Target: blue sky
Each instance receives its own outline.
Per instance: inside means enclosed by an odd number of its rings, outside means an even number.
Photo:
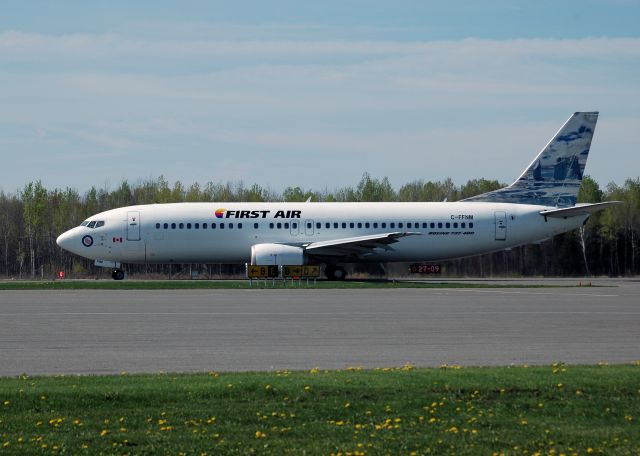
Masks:
[[[459,184],[477,176],[512,182],[574,110],[599,110],[601,115],[586,171],[602,184],[640,175],[640,0],[522,1],[465,1],[263,1],[3,2],[0,23],[0,189],[11,192],[38,178],[49,187],[74,187],[83,192],[92,185],[116,187],[123,178],[131,181],[163,175],[171,182],[243,181],[281,190],[290,184],[320,190],[355,184],[365,170],[375,177],[388,176],[396,187],[415,179],[438,180],[450,177]]]

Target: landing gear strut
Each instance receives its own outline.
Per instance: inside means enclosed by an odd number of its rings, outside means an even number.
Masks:
[[[123,270],[119,269],[114,269],[112,272],[112,278],[115,280],[123,280],[125,276],[125,274]]]
[[[325,274],[328,280],[337,281],[343,281],[346,277],[346,273],[345,269],[339,266],[327,266],[325,269]]]

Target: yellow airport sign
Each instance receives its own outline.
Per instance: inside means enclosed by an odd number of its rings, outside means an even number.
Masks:
[[[315,278],[320,277],[320,266],[315,265],[295,266],[288,266],[284,265],[286,266],[282,266],[282,277],[288,277]]]
[[[269,266],[249,265],[247,268],[247,274],[248,278],[277,278],[279,275],[278,266]]]

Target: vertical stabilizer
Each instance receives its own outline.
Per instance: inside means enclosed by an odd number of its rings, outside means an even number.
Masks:
[[[507,187],[466,199],[465,201],[501,202],[550,206],[566,207],[575,205],[598,116],[598,112],[575,112],[525,170],[516,181]]]

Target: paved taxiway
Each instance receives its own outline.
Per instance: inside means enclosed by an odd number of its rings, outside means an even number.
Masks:
[[[494,365],[550,363],[558,359],[568,363],[625,362],[640,360],[640,281],[606,282],[614,287],[518,289],[493,289],[227,290],[118,291],[0,291],[0,375],[56,373],[102,373],[180,371],[279,370],[288,369],[398,366],[408,362],[421,366],[436,366],[441,364]]]

